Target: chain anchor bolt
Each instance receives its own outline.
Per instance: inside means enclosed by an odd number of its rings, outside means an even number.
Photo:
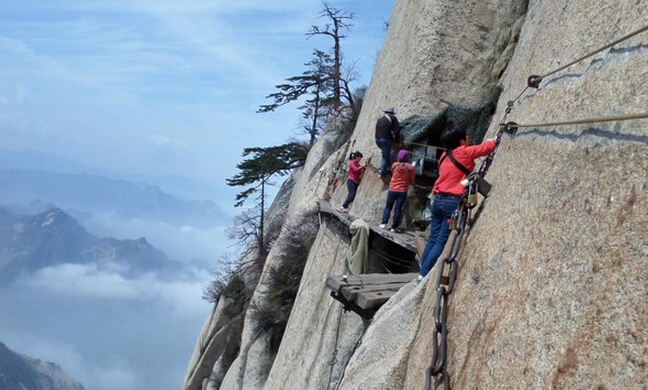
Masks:
[[[527,83],[529,87],[534,88],[538,88],[543,79],[543,77],[539,75],[532,75],[528,77]]]
[[[516,135],[517,132],[519,127],[518,128],[518,124],[514,122],[509,122],[504,125],[504,131],[512,136]]]

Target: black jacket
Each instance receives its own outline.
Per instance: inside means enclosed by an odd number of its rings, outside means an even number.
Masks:
[[[375,138],[385,138],[390,139],[396,143],[400,142],[400,125],[395,115],[385,114],[379,118],[376,124]]]

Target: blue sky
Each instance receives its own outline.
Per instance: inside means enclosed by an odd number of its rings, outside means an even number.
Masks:
[[[219,189],[213,200],[233,202],[233,194],[241,189],[225,189],[224,180],[235,173],[243,147],[277,145],[294,136],[299,124],[299,113],[294,104],[273,113],[254,113],[260,105],[269,103],[265,96],[276,91],[274,85],[302,72],[314,48],[327,50],[333,45],[329,37],[305,37],[305,32],[314,24],[322,26],[327,19],[317,17],[322,8],[322,1],[299,0],[265,1],[236,0],[190,1],[131,0],[127,1],[28,0],[1,2],[0,7],[0,137],[6,149],[44,151],[72,159],[90,167],[131,174],[177,174],[209,184]],[[372,68],[384,36],[393,1],[330,1],[332,7],[355,13],[352,30],[342,45],[347,61],[357,61],[356,69],[361,76],[357,86],[369,83]]]
[[[276,91],[274,86],[302,72],[314,49],[328,50],[333,43],[323,37],[306,38],[305,34],[312,25],[323,26],[326,20],[317,18],[323,3],[318,0],[252,1],[104,0],[6,0],[0,4],[0,147],[13,150],[34,150],[66,158],[100,171],[124,175],[180,175],[215,187],[212,200],[234,215],[234,195],[242,189],[226,187],[225,178],[234,175],[244,147],[277,145],[297,135],[300,114],[295,105],[280,108],[276,113],[254,113],[260,105],[269,103],[265,96]],[[167,281],[152,277],[128,282],[135,294],[123,294],[123,281],[111,270],[62,266],[34,276],[19,289],[1,296],[5,303],[0,318],[12,317],[17,324],[11,328],[8,321],[0,322],[0,340],[19,352],[57,363],[92,390],[156,388],[162,390],[179,389],[199,329],[211,307],[199,298],[207,270],[196,270],[196,278]],[[356,86],[368,85],[394,1],[356,0],[329,1],[330,6],[355,13],[352,28],[342,46],[346,60],[356,62],[356,70],[361,76]],[[90,322],[124,308],[141,316],[128,319],[129,328],[143,346],[137,350],[122,347],[130,337],[120,317],[114,334],[105,333],[98,339],[92,329],[74,328],[63,318],[34,320],[17,305],[14,314],[9,314],[9,302],[24,300],[22,307],[42,302],[43,290],[53,304],[71,312],[80,307],[95,308],[97,298],[114,311],[85,311]],[[157,234],[147,221],[128,221],[127,238],[145,236],[156,246],[156,237],[174,235],[184,242],[197,243],[167,230]],[[94,340],[112,352],[101,354],[92,353],[93,345],[74,343],[83,339]],[[212,230],[193,235],[211,245],[222,239]],[[165,362],[145,355],[149,349]],[[61,334],[48,333],[53,323]]]

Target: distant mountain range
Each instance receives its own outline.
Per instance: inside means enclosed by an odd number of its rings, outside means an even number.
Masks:
[[[145,238],[120,240],[112,238],[99,238],[92,235],[72,217],[59,208],[52,208],[44,212],[30,216],[13,214],[5,209],[0,208],[0,284],[8,283],[21,275],[28,275],[42,268],[65,263],[93,263],[105,264],[110,262],[124,265],[125,275],[136,274],[151,271],[173,271],[179,269],[180,265],[169,260],[164,253],[150,245]]]
[[[5,390],[87,390],[84,386],[76,381],[64,372],[60,367],[55,364],[50,362],[46,362],[17,353],[7,348],[4,344],[0,342],[0,389]]]
[[[138,218],[153,222],[164,222],[178,226],[189,225],[199,227],[209,227],[222,224],[230,219],[217,204],[207,199],[215,199],[216,191],[204,184],[176,175],[170,175],[159,177],[117,174],[88,167],[58,156],[34,151],[16,151],[0,148],[0,204],[7,204],[24,206],[40,203],[54,205],[68,211],[73,210],[80,213],[112,213],[117,217],[128,219]]]
[[[31,150],[11,150],[0,147],[0,170],[17,170],[51,172],[81,175],[81,174],[98,176],[110,179],[126,180],[135,183],[147,183],[158,187],[164,192],[186,199],[214,199],[216,189],[208,184],[189,179],[179,175],[171,174],[160,176],[154,176],[138,174],[129,174],[112,172],[104,169],[93,168],[79,163],[75,161],[52,154]]]
[[[155,186],[123,180],[114,180],[95,175],[60,173],[20,169],[0,169],[0,203],[27,205],[33,202],[41,202],[47,204],[54,204],[63,209],[95,213],[113,213],[118,217],[130,219],[134,218],[171,223],[177,226],[188,225],[203,227],[213,226],[221,223],[226,217],[220,207],[211,201],[184,200],[164,192]]]

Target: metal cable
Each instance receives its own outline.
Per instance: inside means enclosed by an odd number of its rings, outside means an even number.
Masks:
[[[374,249],[374,251],[377,255],[380,258],[392,264],[395,264],[401,266],[408,266],[411,264],[408,262],[400,261],[398,260],[402,260],[398,257],[389,255],[389,254]]]
[[[567,68],[581,61],[613,46],[639,34],[648,30],[648,25],[647,25],[616,40],[602,47],[579,58],[546,74],[542,76],[536,76],[540,77],[540,81],[544,78]]]
[[[553,126],[557,126],[581,124],[604,122],[623,121],[629,120],[644,119],[648,119],[648,113],[642,113],[638,114],[632,114],[610,117],[599,117],[567,121],[562,121],[542,123],[530,124],[519,124],[514,122],[510,122],[506,124],[511,130],[518,128],[532,128]]]
[[[339,306],[339,310],[338,317],[336,333],[335,338],[335,349],[333,353],[332,359],[329,362],[330,370],[328,383],[330,384],[331,382],[332,377],[335,364],[338,362],[337,355],[339,351],[338,348],[338,343],[342,314],[342,306]]]
[[[584,55],[577,59],[570,62],[543,75],[532,75],[527,78],[527,86],[520,92],[516,98],[508,102],[508,107],[500,123],[504,122],[506,117],[510,112],[515,104],[529,88],[537,88],[543,79],[567,68],[579,62],[616,45],[635,36],[648,30],[648,25],[647,25],[624,36],[602,47]]]
[[[366,332],[369,327],[365,322],[363,331],[355,344],[353,349],[349,355],[345,365],[338,380],[336,384],[335,390],[339,390],[340,387],[342,383],[346,369],[347,368],[351,358],[358,348],[362,343],[362,339],[364,336]]]

